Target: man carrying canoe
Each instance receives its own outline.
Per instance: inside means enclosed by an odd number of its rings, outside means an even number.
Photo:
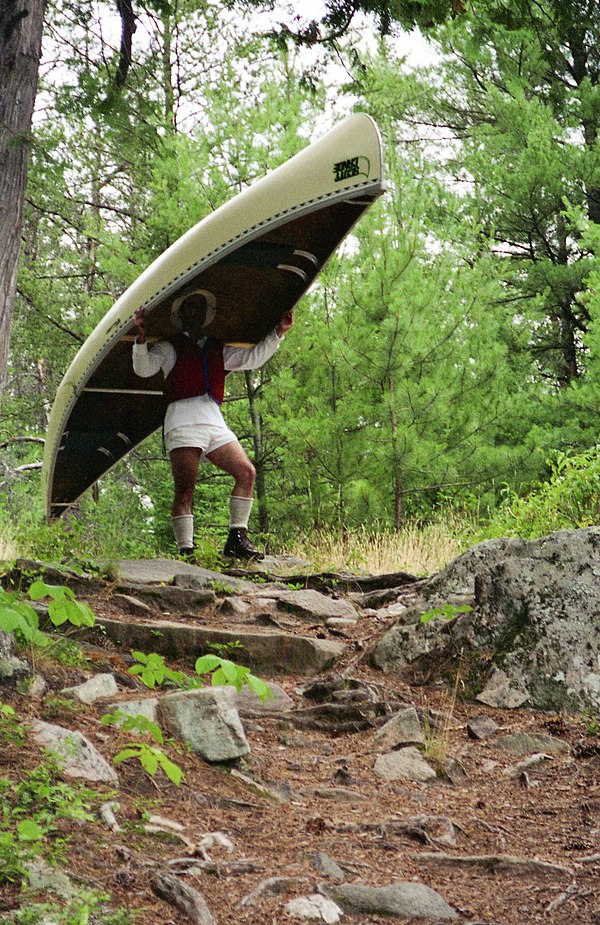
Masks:
[[[255,468],[235,435],[225,423],[220,407],[223,400],[225,376],[232,371],[259,368],[277,351],[284,335],[294,325],[293,311],[286,313],[272,332],[253,347],[232,347],[204,334],[203,329],[211,322],[215,312],[215,296],[205,290],[195,290],[174,301],[171,313],[172,324],[179,333],[148,348],[146,340],[146,315],[142,307],[134,317],[137,336],[133,346],[133,369],[140,377],[150,377],[162,370],[168,404],[164,424],[165,445],[169,453],[174,486],[172,524],[179,555],[190,556],[194,548],[193,496],[200,461],[210,462],[233,477],[234,484],[230,502],[229,532],[223,552],[224,556],[261,560],[263,556],[253,545],[248,536],[248,523],[253,501]]]

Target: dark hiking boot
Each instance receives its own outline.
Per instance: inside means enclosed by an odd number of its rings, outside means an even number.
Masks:
[[[192,561],[194,558],[194,547],[189,547],[187,548],[180,548],[178,551],[178,555],[179,557],[188,561]]]
[[[231,528],[223,551],[223,556],[252,560],[260,560],[264,559],[264,555],[258,550],[253,545],[249,539],[246,528],[239,528]]]

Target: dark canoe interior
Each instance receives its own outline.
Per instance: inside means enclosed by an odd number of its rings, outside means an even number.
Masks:
[[[209,290],[216,298],[216,316],[206,332],[227,342],[256,343],[273,330],[282,316],[298,302],[347,233],[382,190],[378,188],[362,192],[360,197],[334,202],[269,230],[235,250],[202,271],[192,280],[188,279],[182,291],[198,288]],[[50,495],[50,518],[59,517],[88,488],[133,448],[161,426],[165,408],[162,393],[162,373],[150,379],[141,379],[134,374],[131,360],[132,328],[117,343],[94,371],[73,406],[64,430],[53,473]],[[167,299],[153,307],[148,314],[148,338],[159,338],[173,334],[169,310],[177,293],[172,292]]]

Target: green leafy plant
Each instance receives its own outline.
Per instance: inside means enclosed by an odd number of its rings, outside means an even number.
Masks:
[[[25,868],[28,861],[45,853],[55,858],[60,855],[65,846],[65,839],[57,837],[57,820],[63,818],[87,821],[94,819],[90,810],[92,801],[98,798],[96,794],[80,786],[73,786],[60,779],[60,768],[55,759],[49,758],[42,764],[32,769],[16,783],[7,778],[0,779],[0,881],[16,881],[25,877]],[[53,835],[51,841],[46,838],[49,834]]]
[[[26,737],[24,730],[21,726],[19,718],[15,710],[9,704],[0,704],[0,738],[13,744],[22,745]]]
[[[237,639],[221,643],[211,642],[206,643],[206,648],[220,655],[225,656],[234,651],[242,649],[244,645]]]
[[[211,673],[211,682],[212,686],[233,685],[239,692],[245,684],[264,702],[274,695],[266,683],[252,674],[248,668],[215,654],[207,654],[196,659],[195,671],[200,675]]]
[[[0,883],[19,881],[25,874],[25,866],[27,862],[42,853],[42,845],[45,833],[38,824],[30,820],[22,820],[11,830],[0,830]]]
[[[87,604],[77,601],[74,593],[70,588],[56,585],[50,585],[39,578],[31,584],[28,593],[30,598],[35,601],[50,597],[48,608],[49,617],[54,626],[61,626],[67,622],[76,627],[86,626],[91,628],[95,623],[95,616],[92,610]]]
[[[142,741],[135,741],[126,744],[112,760],[115,764],[132,759],[138,760],[150,777],[154,777],[160,767],[170,781],[179,787],[185,779],[185,774],[178,764],[172,761],[158,745],[164,745],[164,737],[159,726],[143,714],[129,715],[118,709],[102,716],[101,721],[104,725],[118,725],[126,732],[134,731],[149,735],[158,744],[154,746]]]
[[[49,645],[49,639],[39,628],[39,619],[35,610],[27,603],[19,600],[15,594],[0,589],[0,630],[10,635],[14,635],[26,643],[41,647]]]
[[[450,604],[445,604],[434,608],[422,614],[419,620],[423,623],[427,623],[433,620],[450,620],[462,613],[472,612],[472,607],[469,605],[463,605],[457,606]]]
[[[20,906],[11,922],[15,925],[42,925],[46,922],[50,921],[59,925],[88,925],[101,921],[103,925],[132,925],[135,912],[131,913],[122,908],[116,912],[111,912],[105,907],[109,898],[107,894],[92,890],[80,890],[74,897],[70,898],[63,904],[56,902],[33,903]]]
[[[216,579],[210,582],[210,588],[217,594],[234,594],[235,588],[226,581]]]
[[[144,742],[133,742],[124,747],[113,759],[115,764],[130,759],[137,759],[150,777],[154,777],[160,767],[171,782],[177,786],[181,785],[185,778],[183,770],[174,762],[158,747],[149,745]]]
[[[175,686],[187,688],[197,686],[195,680],[183,672],[171,669],[167,666],[163,657],[156,653],[145,654],[139,651],[131,651],[138,664],[129,667],[129,673],[136,676],[149,688],[169,682]]]
[[[42,709],[43,718],[47,721],[64,718],[69,715],[77,715],[85,712],[87,708],[85,704],[73,698],[62,697],[58,695],[49,695],[44,698]]]

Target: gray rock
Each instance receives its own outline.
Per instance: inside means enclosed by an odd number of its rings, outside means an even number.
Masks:
[[[490,717],[483,715],[478,715],[471,718],[467,724],[467,733],[470,738],[478,740],[484,740],[495,734],[499,728],[498,724]]]
[[[113,696],[118,693],[118,688],[113,675],[109,673],[104,673],[95,675],[86,681],[73,687],[65,688],[60,692],[64,695],[73,698],[85,704],[91,704],[100,699]]]
[[[275,896],[290,892],[298,886],[298,881],[288,877],[284,877],[275,876],[266,879],[260,882],[255,888],[240,901],[240,906],[255,906],[259,899],[265,896]]]
[[[13,635],[0,631],[0,683],[10,682],[11,685],[15,685],[25,678],[32,672],[27,662],[13,655],[14,641]]]
[[[127,622],[101,617],[96,623],[105,630],[108,637],[129,648],[158,653],[170,658],[180,657],[192,660],[206,651],[207,644],[214,643],[226,644],[241,643],[241,647],[235,655],[235,660],[251,668],[254,673],[268,677],[278,673],[310,675],[318,674],[332,666],[345,650],[345,646],[337,641],[298,636],[279,631],[251,632],[236,630],[225,630],[218,626],[200,626],[166,620],[158,620],[139,622]]]
[[[358,620],[358,614],[352,604],[345,600],[335,600],[315,590],[278,592],[277,596],[277,605],[279,610],[285,613],[307,621],[325,623],[329,618],[342,617]]]
[[[552,756],[544,753],[537,753],[528,757],[513,767],[506,770],[507,774],[517,778],[524,774],[534,771],[542,771],[548,768],[548,763],[552,761]]]
[[[268,700],[262,701],[246,684],[240,691],[236,692],[235,703],[236,708],[241,717],[262,716],[260,715],[288,713],[293,709],[294,703],[282,687],[274,683],[268,683],[272,696]]]
[[[190,589],[167,585],[148,585],[124,585],[119,587],[119,592],[125,592],[126,596],[134,595],[149,607],[151,611],[163,613],[192,613],[214,605],[218,599],[214,590],[204,589]]]
[[[289,916],[310,921],[316,921],[334,925],[341,920],[342,910],[331,900],[319,894],[314,894],[308,897],[299,897],[287,903],[284,910]]]
[[[131,595],[125,594],[116,594],[112,596],[112,601],[126,611],[134,615],[143,616],[150,616],[153,612],[152,608],[146,603]]]
[[[45,678],[39,674],[35,674],[31,680],[31,682],[28,688],[28,693],[31,698],[40,698],[44,696],[48,689],[48,684]]]
[[[169,583],[173,582],[181,587],[185,587],[185,580],[178,576],[186,576],[190,579],[195,579],[196,583],[191,586],[198,590],[209,587],[213,581],[226,582],[236,589],[244,589],[251,590],[255,587],[251,582],[242,580],[214,571],[205,569],[190,563],[177,560],[163,559],[135,560],[118,560],[113,564],[118,575],[123,581],[144,584]]]
[[[28,879],[28,888],[34,893],[51,891],[64,899],[70,899],[77,895],[78,888],[65,873],[51,866],[41,857],[24,864]]]
[[[380,914],[400,918],[434,919],[442,921],[457,919],[458,913],[438,893],[423,884],[411,882],[396,882],[387,886],[373,887],[358,883],[344,884],[334,887],[330,885],[322,887],[323,891],[350,914]]]
[[[530,698],[530,694],[517,683],[512,682],[506,672],[499,668],[493,668],[485,687],[476,697],[478,701],[490,706],[499,708],[514,709],[524,705]]]
[[[107,707],[109,711],[119,710],[128,716],[133,717],[139,715],[157,724],[158,720],[158,698],[151,696],[132,700],[125,700],[113,702]]]
[[[440,639],[441,624],[435,620],[425,624],[397,624],[378,641],[373,650],[371,657],[373,665],[385,671],[400,671],[419,659],[440,650],[442,643]]]
[[[548,734],[538,733],[518,733],[497,737],[492,743],[494,747],[503,752],[514,755],[531,755],[543,752],[552,755],[570,753],[570,746],[565,741]]]
[[[52,724],[40,721],[34,721],[31,727],[35,741],[40,745],[56,755],[61,764],[63,773],[72,778],[80,778],[94,782],[104,782],[118,785],[119,779],[114,769],[88,740],[81,733]]]
[[[337,862],[324,852],[317,852],[312,859],[315,870],[320,874],[330,880],[340,883],[346,881],[346,876],[343,870]]]
[[[229,597],[224,599],[220,607],[220,613],[225,616],[228,616],[233,618],[246,616],[250,612],[251,608],[250,604],[246,601],[233,597]]]
[[[189,744],[190,748],[208,761],[221,762],[236,759],[248,754],[250,750],[239,716],[235,707],[235,689],[228,687],[211,687],[170,694],[161,698],[159,702],[159,714],[165,726],[172,735]]]
[[[485,542],[466,552],[420,589],[419,609],[423,612],[437,605],[471,600],[475,609],[450,621],[433,620],[412,625],[397,624],[379,641],[373,652],[373,663],[384,670],[395,670],[405,674],[425,671],[429,680],[443,674],[443,669],[462,650],[469,659],[472,677],[476,676],[478,656],[483,674],[491,659],[494,670],[479,699],[503,707],[524,704],[541,710],[577,710],[600,707],[600,667],[597,659],[600,643],[600,526],[570,531],[560,531],[538,540],[505,539]]]
[[[408,707],[399,712],[375,733],[375,741],[387,749],[391,749],[397,746],[412,744],[422,744],[426,741],[418,714],[414,707]]]
[[[437,777],[435,770],[429,765],[418,750],[412,746],[381,755],[376,760],[374,769],[376,776],[389,781],[402,779],[425,783]]]

